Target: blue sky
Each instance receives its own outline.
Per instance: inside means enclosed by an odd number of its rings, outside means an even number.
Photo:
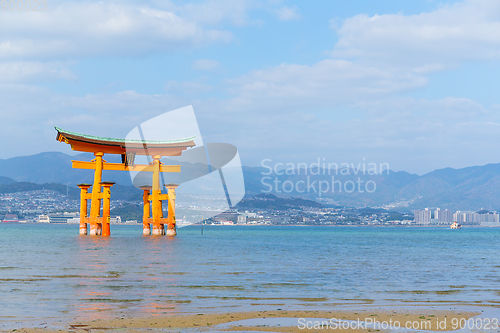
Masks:
[[[389,163],[392,169],[422,174],[438,168],[471,166],[500,162],[497,145],[500,140],[500,99],[496,92],[500,75],[500,3],[494,0],[460,1],[283,1],[206,0],[189,2],[173,1],[48,1],[45,12],[0,10],[0,107],[4,128],[0,135],[4,143],[0,158],[54,151],[69,152],[69,147],[55,141],[54,125],[73,131],[96,135],[122,137],[140,123],[165,112],[193,104],[205,142],[226,142],[238,146],[243,165],[258,166],[266,158],[274,162],[311,163],[324,158],[329,162],[356,164],[360,162]]]

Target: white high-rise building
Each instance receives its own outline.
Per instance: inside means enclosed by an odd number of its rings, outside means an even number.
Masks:
[[[480,223],[480,214],[470,211],[468,211],[463,213],[464,215],[464,221],[462,221],[466,224],[476,224]]]
[[[499,214],[494,212],[489,212],[485,214],[478,214],[479,216],[479,222],[499,222]]]
[[[415,210],[414,212],[414,216],[415,224],[419,224],[424,225],[430,224],[431,218],[431,211],[427,208],[424,210]]]
[[[239,214],[241,215],[238,215],[237,219],[237,223],[241,224],[245,224],[247,221],[247,216],[243,214]]]
[[[453,213],[450,211],[446,209],[444,210],[440,210],[439,208],[435,210],[434,220],[435,219],[440,224],[452,223],[454,218]]]
[[[459,211],[458,211],[453,214],[453,221],[459,223],[459,224],[463,224],[465,221],[465,217],[463,212]]]

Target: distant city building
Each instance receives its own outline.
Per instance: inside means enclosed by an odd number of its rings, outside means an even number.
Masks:
[[[446,224],[454,222],[453,219],[454,217],[452,212],[446,209],[444,210],[437,208],[434,213],[434,219],[438,221],[436,222],[439,224]]]
[[[238,215],[237,219],[237,223],[241,224],[245,224],[247,220],[247,216],[243,214],[239,215]]]
[[[479,214],[479,221],[481,224],[485,222],[496,223],[500,222],[499,219],[499,214],[494,212],[490,212],[483,214]]]
[[[240,215],[238,213],[232,212],[223,212],[215,217],[214,219],[220,223],[228,221],[230,221],[234,223],[238,220]]]
[[[4,217],[3,222],[19,222],[18,216],[14,214],[6,214]]]
[[[75,224],[79,224],[80,222],[79,214],[75,212],[71,213],[52,213],[39,215],[36,221],[39,223],[62,223]],[[120,215],[115,217],[110,217],[110,224],[120,224],[122,223]]]
[[[463,213],[464,217],[463,220],[464,224],[476,224],[480,223],[479,216],[479,214],[475,212],[468,211]]]
[[[496,212],[488,212],[480,213],[469,211],[457,211],[454,215],[454,219],[457,223],[461,224],[470,225],[479,224],[483,225],[483,223],[496,223],[500,222],[500,215]]]
[[[50,219],[48,215],[43,214],[38,216],[37,221],[39,223],[50,223]]]
[[[425,225],[430,224],[431,220],[431,211],[427,208],[424,210],[415,210],[414,212],[414,216],[415,224]]]
[[[114,217],[110,217],[110,224],[120,224],[122,223],[121,216],[118,216]],[[73,217],[75,218],[71,218],[67,219],[67,223],[72,224],[79,224],[80,222],[80,218],[78,217]],[[137,220],[131,220],[129,221],[124,222],[129,224],[133,223],[137,223]]]
[[[481,222],[481,226],[484,227],[500,227],[500,219],[499,221],[500,216],[498,213],[494,212],[489,212],[486,214],[479,214]]]
[[[64,212],[66,213],[53,213],[47,214],[50,221],[49,223],[68,223],[68,220],[73,219],[79,215],[75,212],[71,213]]]
[[[453,214],[453,218],[454,222],[456,222],[460,224],[464,224],[465,222],[464,213],[460,211],[458,211]]]

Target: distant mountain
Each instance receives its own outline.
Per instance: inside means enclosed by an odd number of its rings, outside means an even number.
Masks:
[[[477,166],[460,169],[447,168],[434,171],[422,176],[415,182],[409,184],[400,191],[399,195],[407,196],[422,197],[413,202],[412,207],[437,206],[452,209],[465,209],[478,210],[483,208],[495,210],[500,208],[500,164],[489,164],[484,166]]]
[[[28,191],[43,190],[50,190],[61,193],[63,195],[69,195],[69,199],[79,199],[80,195],[80,189],[67,185],[56,183],[48,183],[40,184],[29,182],[13,182],[6,184],[0,184],[0,193],[12,193]],[[132,186],[127,186],[115,184],[112,190],[112,199],[115,200],[137,201],[142,200],[142,191]]]
[[[0,185],[6,184],[10,184],[15,182],[16,181],[8,177],[0,176]]]
[[[476,166],[459,169],[447,168],[436,170],[421,176],[404,172],[385,171],[380,174],[369,174],[353,169],[299,169],[283,172],[268,174],[269,169],[258,167],[243,167],[243,171],[247,197],[268,193],[281,197],[298,197],[311,200],[318,200],[336,205],[359,207],[374,207],[388,205],[402,209],[413,209],[427,207],[437,207],[458,210],[478,210],[482,208],[492,210],[500,209],[500,164],[489,164],[482,166]],[[15,182],[27,182],[41,184],[52,183],[67,184],[72,187],[81,182],[91,183],[93,179],[93,170],[71,169],[71,160],[79,160],[90,161],[94,155],[87,153],[71,156],[56,151],[32,155],[0,160],[0,185],[11,184]],[[124,197],[132,195],[140,200],[139,190],[133,192],[129,172],[103,171],[103,180],[112,181],[117,183],[113,189],[113,194],[122,193]],[[190,176],[203,175],[207,166],[187,163],[182,165],[184,173],[168,175],[168,182],[182,182],[187,173]],[[117,163],[121,162],[119,155],[105,155],[105,161]],[[324,189],[320,197],[319,190],[320,181]]]
[[[282,210],[293,209],[300,209],[306,207],[322,208],[323,205],[315,201],[299,198],[280,198],[272,194],[258,194],[257,196],[244,198],[242,201],[237,204],[237,207],[243,209],[247,208],[266,209]]]
[[[300,197],[318,200],[319,194],[319,182],[323,182],[325,189],[328,183],[328,190],[321,193],[321,199],[329,199],[336,205],[359,207],[366,206],[370,207],[388,205],[396,207],[400,210],[408,210],[429,207],[438,207],[453,210],[478,210],[482,208],[495,210],[500,209],[500,164],[490,164],[483,166],[477,166],[460,169],[447,168],[436,170],[422,176],[403,172],[385,171],[381,174],[371,175],[359,173],[352,169],[342,171],[338,170],[313,169],[309,170],[302,169],[288,172],[294,174],[267,174],[269,169],[243,167],[246,189],[249,196],[264,192],[286,197]],[[377,184],[374,192],[372,187],[366,188],[368,182]],[[296,185],[290,192],[291,186],[287,188],[285,182],[289,185]],[[305,190],[309,181],[311,187],[309,191]],[[297,189],[297,184],[305,185]],[[332,182],[334,187],[332,191]]]
[[[11,182],[13,183],[3,184],[0,185],[0,193],[12,193],[28,191],[43,190],[49,190],[53,191],[58,192],[64,195],[68,194],[70,199],[75,199],[79,198],[80,189],[56,183],[51,183],[39,184],[28,182]]]
[[[331,199],[337,205],[360,207],[381,205],[392,202],[398,197],[398,191],[405,186],[418,179],[420,176],[403,172],[385,171],[381,174],[369,175],[352,169],[332,170],[319,168],[311,169],[289,170],[288,174],[281,172],[268,174],[268,169],[243,167],[247,195],[254,195],[260,193],[272,193],[280,196],[291,197],[301,197],[315,200],[319,197]]]
[[[46,152],[34,155],[16,157],[8,159],[0,160],[0,176],[8,177],[18,182],[31,182],[40,184],[45,183],[57,183],[73,185],[84,182],[91,183],[93,179],[93,170],[72,169],[71,164],[71,160],[78,160],[89,161],[94,158],[93,154],[88,153],[84,153],[73,156],[58,152]],[[128,172],[119,172],[103,171],[103,180],[116,182],[123,185],[131,185],[131,181]],[[106,155],[105,159],[109,162],[120,162],[120,156],[116,155]]]
[[[47,152],[29,156],[16,157],[8,159],[0,160],[0,177],[0,184],[7,183],[15,181],[19,182],[46,183],[55,183],[68,184],[71,186],[81,183],[93,183],[93,170],[75,169],[72,168],[72,160],[87,161],[91,161],[95,157],[90,153],[83,153],[73,156],[58,152]],[[202,176],[207,166],[202,164],[179,163],[179,162],[161,159],[168,164],[182,164],[183,173],[175,173],[169,174],[165,182],[182,183],[187,174],[191,177]],[[103,171],[103,180],[116,182],[118,184],[131,187],[132,183],[129,172],[121,171]],[[105,155],[104,158],[107,162],[114,163],[121,163],[121,155]],[[150,174],[145,172],[144,177],[139,177],[135,180],[140,186],[144,183],[150,182]]]

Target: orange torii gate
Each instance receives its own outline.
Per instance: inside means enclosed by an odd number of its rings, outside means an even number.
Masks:
[[[195,146],[194,137],[184,139],[163,141],[129,140],[91,136],[68,131],[55,127],[57,132],[56,140],[70,144],[72,149],[77,151],[94,153],[95,159],[89,162],[81,161],[72,161],[73,168],[94,170],[94,184],[79,184],[80,192],[80,235],[87,235],[87,224],[90,224],[90,235],[110,236],[110,192],[114,182],[102,182],[102,170],[152,172],[152,186],[144,186],[140,188],[144,191],[143,230],[143,235],[165,235],[164,223],[168,225],[166,234],[170,236],[176,236],[175,205],[175,190],[178,185],[174,184],[166,184],[167,193],[162,195],[160,184],[160,172],[180,172],[181,165],[163,165],[160,160],[162,156],[179,156],[188,148]],[[123,163],[108,163],[103,158],[104,153],[109,154],[121,154]],[[150,164],[134,164],[135,155],[144,155],[151,156],[153,160]],[[168,201],[168,209],[167,218],[163,217],[162,201]],[[90,213],[88,216],[88,200],[90,200]],[[102,216],[100,214],[102,200]],[[93,191],[88,192],[91,186]]]

